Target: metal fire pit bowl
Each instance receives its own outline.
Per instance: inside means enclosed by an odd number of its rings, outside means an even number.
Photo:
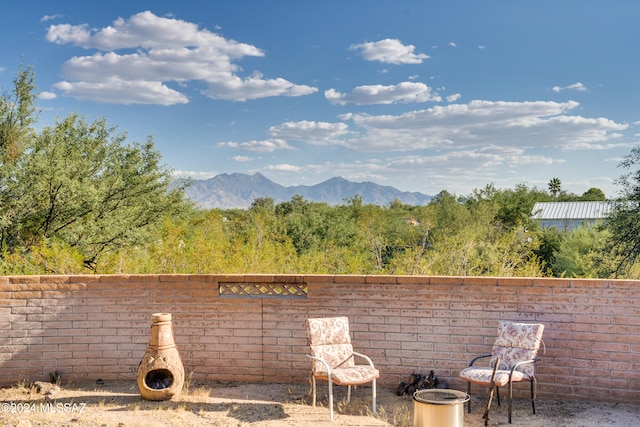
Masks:
[[[470,400],[470,396],[466,393],[457,390],[441,389],[426,389],[417,391],[413,394],[413,427],[429,427],[433,426],[444,427],[464,427],[464,404]]]

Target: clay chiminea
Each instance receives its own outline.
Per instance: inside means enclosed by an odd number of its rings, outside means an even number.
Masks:
[[[151,338],[148,348],[139,366],[137,376],[137,383],[143,399],[150,400],[167,400],[180,394],[184,381],[184,368],[174,340],[170,313],[154,313],[152,317]]]

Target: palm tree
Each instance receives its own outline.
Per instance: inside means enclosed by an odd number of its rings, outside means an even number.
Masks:
[[[561,181],[559,178],[555,177],[550,180],[550,181],[548,185],[549,190],[554,198],[558,196],[560,194],[561,190]]]

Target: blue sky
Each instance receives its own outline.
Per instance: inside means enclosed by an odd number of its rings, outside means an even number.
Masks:
[[[40,95],[41,123],[49,124],[73,111],[92,119],[103,118],[128,134],[128,141],[144,141],[151,135],[166,164],[178,174],[203,179],[222,173],[261,173],[281,185],[312,185],[338,175],[353,181],[369,181],[433,195],[444,190],[463,196],[488,184],[507,189],[521,183],[546,190],[550,178],[559,177],[565,190],[580,194],[595,186],[611,197],[618,195],[615,181],[624,171],[617,166],[640,140],[640,1],[513,1],[298,0],[264,1],[117,1],[102,2],[37,0],[4,4],[0,38],[0,87],[9,90],[20,63],[33,66]]]

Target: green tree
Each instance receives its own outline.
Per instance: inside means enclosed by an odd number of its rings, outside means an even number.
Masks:
[[[555,177],[553,178],[552,178],[548,184],[549,192],[550,190],[551,195],[555,198],[561,193],[561,181],[559,178]]]
[[[450,235],[455,234],[467,224],[471,220],[468,209],[457,196],[445,190],[438,194],[429,202],[428,206],[435,224],[433,231],[432,237],[436,238],[442,235]]]
[[[125,144],[126,134],[114,134],[115,128],[108,127],[104,119],[88,123],[80,116],[72,114],[52,127],[45,127],[28,153],[22,160],[18,181],[22,183],[22,195],[32,206],[19,220],[17,231],[26,246],[34,245],[43,239],[57,238],[78,249],[84,256],[85,265],[95,269],[97,258],[104,252],[145,243],[153,234],[154,227],[161,223],[163,215],[173,213],[187,206],[180,188],[170,190],[171,172],[160,163],[161,158],[151,139],[144,143]]]
[[[298,254],[302,254],[316,249],[320,247],[325,236],[327,226],[325,213],[329,205],[323,204],[321,209],[319,204],[307,201],[301,195],[294,195],[290,201],[280,203],[276,207],[276,213],[284,221],[287,235],[295,247]]]
[[[606,270],[601,255],[607,236],[607,232],[597,227],[591,226],[582,226],[566,233],[554,254],[552,269],[555,276],[578,277],[599,277],[603,275],[603,270]]]
[[[533,252],[538,256],[541,263],[541,268],[545,270],[548,273],[553,273],[552,269],[556,259],[556,255],[560,247],[562,240],[566,233],[564,231],[560,231],[555,227],[547,227],[540,230],[538,233],[540,241],[540,245],[538,249]]]
[[[36,99],[35,93],[34,74],[31,68],[24,69],[20,68],[14,82],[13,91],[4,91],[0,97],[0,242],[5,247],[12,244],[15,236],[15,224],[21,213],[30,208],[28,202],[24,199],[16,177],[18,161],[30,144],[34,133],[33,126],[36,116],[34,107]]]
[[[539,201],[545,201],[549,199],[548,194],[535,188],[530,188],[524,184],[518,184],[512,189],[498,190],[491,184],[480,190],[474,190],[473,195],[467,199],[467,204],[482,206],[493,211],[496,222],[509,229],[522,225],[528,227],[533,226],[530,218],[532,209],[535,203]]]
[[[640,259],[640,167],[640,147],[635,147],[620,165],[629,171],[619,178],[617,182],[622,187],[621,196],[617,201],[612,212],[604,226],[611,234],[604,252],[609,256],[615,258],[615,266],[612,271],[616,275],[620,275]]]
[[[591,188],[584,193],[583,193],[580,199],[586,201],[605,201],[606,197],[604,193],[601,189],[597,188]]]
[[[161,164],[161,158],[151,139],[143,143],[125,144],[125,133],[115,134],[115,128],[108,126],[104,119],[89,123],[81,116],[72,113],[52,126],[44,126],[38,133],[33,129],[37,119],[35,104],[36,98],[33,70],[28,68],[19,70],[12,93],[4,93],[0,100],[0,234],[3,251],[0,257],[7,259],[8,255],[22,253],[26,263],[45,258],[49,255],[59,258],[66,252],[73,258],[81,256],[86,266],[95,269],[100,254],[149,242],[165,215],[185,210],[189,205],[184,199],[183,187],[170,188],[172,180],[170,170]]]
[[[37,118],[35,106],[36,96],[34,92],[36,88],[34,81],[35,77],[33,71],[30,67],[25,69],[21,67],[13,83],[14,87],[12,92],[3,91],[0,101],[0,165],[4,168],[14,163],[22,154],[27,147],[33,132],[32,126]]]
[[[258,198],[255,198],[250,207],[250,209],[263,209],[269,212],[274,212],[275,210],[275,204],[273,199],[269,197],[262,197]]]

